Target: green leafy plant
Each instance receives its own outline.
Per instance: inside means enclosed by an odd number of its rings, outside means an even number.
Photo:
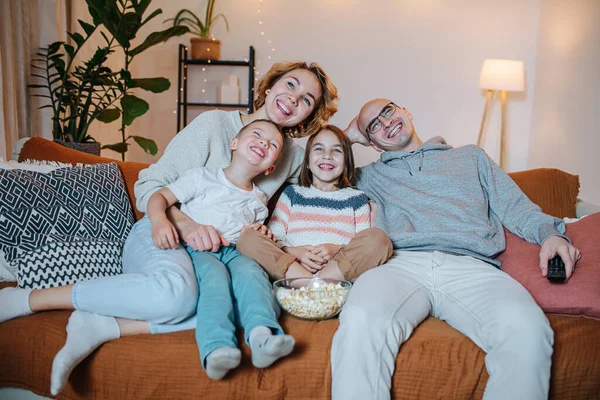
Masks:
[[[183,9],[178,12],[174,18],[168,19],[164,22],[173,21],[173,27],[178,26],[187,26],[192,34],[202,38],[209,38],[210,36],[212,27],[217,19],[222,18],[226,25],[227,32],[229,32],[229,25],[225,16],[221,13],[220,13],[213,17],[214,6],[215,0],[208,0],[204,22],[194,13],[188,9]]]
[[[147,49],[171,38],[188,33],[189,27],[175,26],[165,30],[151,33],[137,46],[131,45],[140,29],[152,19],[161,14],[162,10],[158,9],[143,18],[152,0],[86,0],[93,24],[78,20],[84,34],[67,32],[73,44],[57,41],[39,51],[32,65],[35,72],[31,74],[41,82],[28,85],[37,91],[34,96],[45,98],[49,103],[40,108],[52,108],[52,131],[54,139],[81,143],[96,141],[88,133],[90,125],[96,120],[106,123],[121,119],[121,142],[106,145],[101,147],[121,153],[123,161],[131,139],[147,153],[155,155],[159,149],[153,140],[134,135],[126,136],[126,129],[137,118],[145,114],[149,108],[149,103],[133,94],[132,89],[138,88],[158,94],[170,88],[170,81],[164,77],[144,78],[132,78],[129,68],[132,60]],[[98,47],[90,59],[76,64],[75,59],[84,45],[97,31],[102,36],[106,45]],[[123,54],[124,66],[117,72],[107,66],[107,59],[117,52]]]

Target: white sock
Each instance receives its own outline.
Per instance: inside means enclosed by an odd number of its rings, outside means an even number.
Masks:
[[[294,348],[295,342],[294,338],[289,335],[273,335],[270,329],[264,326],[260,326],[255,328],[251,331],[249,340],[252,353],[252,364],[258,368],[265,368],[269,366],[279,359],[290,354]]]
[[[241,352],[238,348],[226,347],[220,347],[211,352],[207,357],[206,362],[206,371],[209,378],[216,380],[220,380],[231,370],[239,366],[241,359]]]
[[[0,323],[16,318],[33,314],[29,305],[29,296],[33,289],[23,289],[11,287],[0,290]]]
[[[120,332],[117,322],[115,318],[79,311],[74,311],[70,317],[67,327],[67,339],[63,348],[58,352],[53,361],[51,377],[51,393],[55,396],[62,390],[74,368],[91,353],[98,347],[105,342],[119,338]]]

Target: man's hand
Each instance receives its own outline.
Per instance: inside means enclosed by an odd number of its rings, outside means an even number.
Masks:
[[[574,271],[575,264],[581,257],[580,251],[560,236],[549,236],[542,244],[540,252],[540,262],[539,266],[541,270],[542,276],[546,277],[548,272],[548,262],[558,254],[563,261],[565,268],[567,281],[569,279]]]
[[[356,143],[360,144],[364,146],[370,146],[370,140],[365,136],[361,133],[358,127],[358,116],[355,116],[349,124],[344,131],[348,137],[349,141],[353,144]]]
[[[172,249],[176,248],[179,242],[179,236],[175,228],[171,222],[165,217],[152,220],[152,239],[156,247],[162,249]]]
[[[339,251],[343,246],[339,245],[332,244],[326,243],[328,244],[323,244],[312,248],[311,253],[321,257],[328,261],[332,259]]]
[[[221,246],[229,246],[230,242],[221,237],[215,228],[210,225],[204,225],[193,222],[185,224],[184,232],[181,232],[182,239],[194,250],[215,252],[219,250]]]
[[[246,230],[247,229],[251,229],[256,231],[260,233],[270,239],[274,242],[276,242],[276,239],[273,234],[271,230],[266,226],[260,223],[253,223],[255,224],[246,225],[242,227],[242,232]]]
[[[295,247],[289,246],[283,247],[282,250],[296,258],[300,265],[312,273],[315,273],[321,270],[327,262],[324,258],[311,252],[315,247],[306,245],[308,246],[299,246]]]

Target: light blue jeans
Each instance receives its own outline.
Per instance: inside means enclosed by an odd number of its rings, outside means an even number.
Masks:
[[[278,308],[275,302],[267,273],[252,259],[242,255],[232,246],[223,247],[217,252],[201,252],[186,248],[192,259],[200,290],[200,294],[197,306],[197,315],[196,338],[202,363],[206,369],[206,358],[211,352],[220,347],[237,347],[236,327],[244,328],[245,342],[249,344],[250,331],[259,326],[269,327],[274,334],[284,334],[277,320]]]
[[[72,301],[74,309],[110,316],[151,322],[151,333],[161,333],[195,328],[196,322],[194,315],[198,296],[198,289],[191,259],[184,247],[180,245],[174,250],[163,250],[154,246],[151,233],[152,227],[149,218],[144,217],[133,226],[123,249],[123,274],[115,276],[80,282],[74,285],[72,292]]]

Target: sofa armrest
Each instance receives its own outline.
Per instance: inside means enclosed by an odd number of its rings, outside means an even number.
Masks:
[[[576,209],[576,218],[580,218],[584,216],[600,212],[600,205],[598,205],[584,201],[580,199],[577,200]]]

